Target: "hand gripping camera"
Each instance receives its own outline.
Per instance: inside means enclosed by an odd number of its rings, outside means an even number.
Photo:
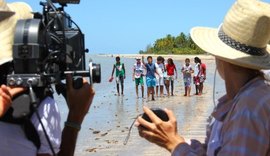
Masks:
[[[49,0],[40,3],[43,7],[43,13],[34,13],[34,19],[19,20],[16,26],[14,39],[13,52],[14,72],[7,76],[7,83],[9,86],[40,87],[44,87],[53,84],[59,84],[66,76],[66,74],[73,74],[73,76],[86,77],[90,77],[90,83],[100,83],[101,79],[101,71],[100,64],[96,64],[90,61],[88,65],[90,70],[86,70],[86,62],[85,53],[89,51],[85,47],[84,35],[78,26],[64,10],[67,3],[79,3],[80,0]],[[59,3],[61,7],[57,8],[53,3]],[[76,85],[78,89],[80,86]],[[73,27],[74,24],[77,27]]]

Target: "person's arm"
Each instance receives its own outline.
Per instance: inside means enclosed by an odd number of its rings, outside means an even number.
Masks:
[[[185,72],[184,67],[182,67],[181,71],[184,75]]]
[[[198,71],[199,70],[197,75],[195,76],[199,77],[201,72],[201,65],[199,63],[198,67]]]
[[[18,87],[14,88],[9,87],[5,85],[1,85],[0,88],[0,117],[4,116],[4,115],[10,107],[12,102],[12,97],[19,93],[23,92],[26,89]]]
[[[126,73],[124,63],[122,64],[123,68],[122,66],[124,73],[124,80],[126,77]]]
[[[190,68],[190,73],[194,73],[194,72],[193,68]]]
[[[175,75],[176,80],[178,78],[178,74],[176,66],[174,66],[176,77]]]
[[[204,79],[206,79],[206,65],[204,63],[203,70],[203,71],[205,75],[204,74]]]
[[[72,77],[69,75],[67,78],[67,104],[69,108],[69,111],[68,116],[66,122],[65,126],[62,132],[62,140],[61,144],[60,151],[57,156],[73,156],[75,150],[77,137],[79,132],[79,128],[83,121],[89,109],[95,94],[95,93],[91,85],[87,83],[87,82],[84,78],[84,80],[82,88],[78,89],[74,89],[72,83]],[[74,125],[76,126],[71,126]]]
[[[203,145],[197,142],[196,143],[197,148],[194,146],[195,144],[188,145],[185,141],[183,137],[180,136],[177,132],[177,122],[175,117],[172,111],[170,110],[165,109],[165,111],[169,117],[169,121],[165,122],[163,121],[154,114],[149,108],[145,107],[144,108],[144,112],[148,115],[152,122],[152,123],[148,122],[141,117],[138,117],[137,121],[136,121],[135,125],[138,126],[139,134],[140,136],[144,138],[150,142],[154,143],[166,149],[172,153],[172,156],[197,156],[206,155]]]
[[[133,69],[132,78],[133,82],[135,79],[135,67],[134,65],[132,71]]]
[[[163,62],[164,72],[167,72],[167,65],[164,63]]]
[[[158,73],[156,69],[155,72],[158,76],[159,77],[161,77],[159,73]]]
[[[147,70],[145,65],[143,63],[142,67],[143,65],[143,74],[141,75],[146,76],[146,74]]]
[[[114,64],[113,67],[111,76],[112,78],[116,67],[115,66]]]
[[[144,56],[143,54],[142,57],[142,62],[145,66]]]
[[[155,74],[157,74],[159,78],[160,77],[161,77],[159,73],[158,74],[158,70],[157,67],[158,69],[158,64],[155,63],[154,66]]]

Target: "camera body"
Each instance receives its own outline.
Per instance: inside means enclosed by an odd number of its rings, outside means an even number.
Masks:
[[[94,64],[91,60],[88,65],[90,70],[86,70],[86,58],[85,54],[89,51],[85,47],[84,35],[80,29],[67,13],[63,10],[67,3],[79,3],[81,0],[55,0],[52,2],[58,2],[63,6],[56,8],[50,0],[46,0],[48,1],[39,3],[43,6],[43,13],[35,13],[33,19],[19,20],[16,24],[13,48],[13,54],[14,72],[7,76],[7,84],[10,86],[22,86],[26,87],[30,86],[37,87],[44,87],[53,84],[59,84],[66,76],[66,74],[73,74],[73,76],[82,76],[90,78],[90,83],[100,83],[101,79],[101,69],[99,64]],[[74,28],[72,24],[76,25]]]

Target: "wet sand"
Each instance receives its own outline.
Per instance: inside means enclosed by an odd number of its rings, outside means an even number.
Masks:
[[[205,132],[206,120],[213,110],[212,94],[213,90],[213,79],[215,64],[213,59],[203,60],[207,67],[207,80],[205,83],[204,94],[200,96],[194,96],[194,86],[192,86],[192,97],[184,97],[184,88],[181,74],[175,83],[175,96],[160,98],[162,97],[156,98],[156,101],[145,102],[147,101],[141,98],[136,99],[134,83],[131,78],[131,70],[127,70],[127,78],[125,81],[125,96],[116,96],[115,82],[111,83],[107,81],[110,74],[114,58],[101,57],[97,59],[102,62],[108,62],[102,64],[103,84],[95,84],[96,94],[94,101],[88,114],[85,119],[79,136],[75,155],[82,156],[135,156],[139,155],[150,156],[163,156],[170,155],[169,152],[139,137],[138,132],[136,127],[133,127],[129,141],[127,145],[122,145],[128,133],[128,129],[138,114],[141,114],[143,105],[153,108],[167,108],[173,110],[178,120],[178,132],[186,138],[194,138],[204,142]],[[225,92],[222,86],[222,82],[218,76],[217,81],[216,94],[220,95]],[[125,63],[127,69],[131,69],[135,59],[125,58],[121,60]],[[182,61],[175,61],[179,73],[180,71]],[[64,119],[67,112],[66,108],[63,107],[61,112]],[[59,98],[59,103],[63,103]],[[194,57],[193,55],[190,59]]]

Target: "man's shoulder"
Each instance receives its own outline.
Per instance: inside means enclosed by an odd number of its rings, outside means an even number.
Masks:
[[[254,111],[255,110],[259,112],[261,111],[268,110],[269,110],[269,113],[268,113],[270,116],[270,97],[269,95],[270,91],[270,87],[264,80],[260,78],[256,78],[255,80],[252,80],[252,82],[246,86],[245,87],[239,94],[237,98],[239,99],[240,105],[244,105],[247,109]]]

